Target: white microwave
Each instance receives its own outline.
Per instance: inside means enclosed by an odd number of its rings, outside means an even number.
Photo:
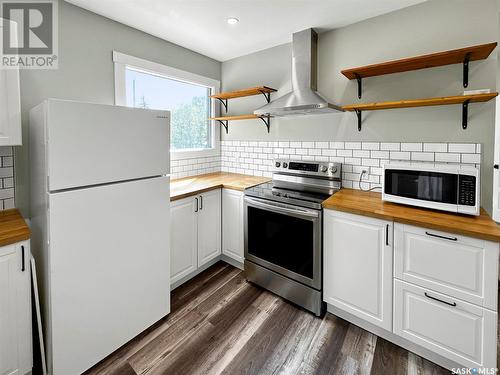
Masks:
[[[463,214],[480,215],[480,169],[470,166],[407,162],[385,163],[383,178],[382,199],[386,201]]]

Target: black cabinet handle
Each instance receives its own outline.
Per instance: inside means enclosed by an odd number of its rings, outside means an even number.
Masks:
[[[457,305],[455,302],[451,303],[431,296],[426,293],[428,292],[424,292],[424,295],[428,298],[445,304],[454,307],[458,306]]]
[[[198,198],[195,198],[196,204],[195,212],[198,212],[199,209],[198,204]]]
[[[21,246],[22,260],[22,266],[21,271],[24,272],[25,270],[25,250],[24,246]]]
[[[203,196],[200,195],[200,210],[204,209],[203,208]]]
[[[426,231],[425,234],[429,236],[439,238],[453,241],[457,241],[458,239],[455,237],[448,237],[435,234],[430,233]]]
[[[387,224],[386,227],[386,244],[388,247],[389,243],[389,237],[388,239],[389,233],[389,224]]]
[[[499,169],[499,165],[497,164],[496,163],[493,167],[495,168],[493,169]]]

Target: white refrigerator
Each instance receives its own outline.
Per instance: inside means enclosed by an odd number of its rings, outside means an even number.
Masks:
[[[30,111],[30,143],[32,250],[37,262],[38,279],[42,294],[42,311],[46,344],[48,370],[53,375],[69,375],[82,373],[170,312],[169,176],[170,112],[159,111],[49,99]]]

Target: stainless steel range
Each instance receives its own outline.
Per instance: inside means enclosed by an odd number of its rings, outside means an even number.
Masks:
[[[261,184],[245,190],[244,208],[245,214],[245,257],[244,266],[247,280],[259,285],[311,311],[319,316],[323,313],[322,292],[322,202],[341,188],[341,164],[287,160],[276,160],[272,182]]]

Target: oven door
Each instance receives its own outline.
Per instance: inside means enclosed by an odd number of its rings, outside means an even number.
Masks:
[[[322,218],[321,211],[299,207],[282,203],[248,197],[245,197],[244,205],[245,217],[245,259],[260,265],[316,289],[321,290],[322,226]]]

